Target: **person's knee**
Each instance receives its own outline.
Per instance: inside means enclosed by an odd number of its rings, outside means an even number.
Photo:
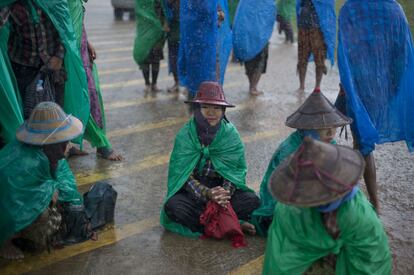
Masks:
[[[174,197],[171,197],[166,203],[164,207],[165,212],[169,218],[177,222],[181,222],[186,220],[187,218],[188,220],[188,214],[184,207],[183,206],[180,200]]]

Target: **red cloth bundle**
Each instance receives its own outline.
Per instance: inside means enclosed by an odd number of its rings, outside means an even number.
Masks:
[[[244,237],[238,218],[232,207],[230,203],[228,204],[227,208],[222,207],[215,202],[209,201],[204,211],[200,217],[200,223],[205,226],[204,233],[202,238],[208,238],[210,237],[218,239],[228,238],[232,240],[232,245],[234,248],[245,247],[247,244]]]

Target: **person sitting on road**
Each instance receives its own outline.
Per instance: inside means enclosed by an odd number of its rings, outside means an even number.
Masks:
[[[334,138],[338,127],[341,127],[351,123],[353,120],[345,116],[335,108],[327,98],[321,93],[320,89],[316,89],[297,110],[287,118],[286,125],[292,128],[299,129],[294,132],[280,144],[274,153],[268,165],[268,167],[260,186],[260,196],[261,202],[260,207],[253,212],[251,221],[256,227],[258,234],[266,237],[268,228],[272,221],[274,209],[276,202],[269,192],[267,187],[269,179],[274,170],[290,155],[299,148],[305,136],[309,136],[327,143],[335,143]]]
[[[194,105],[194,115],[190,120],[178,133],[175,142],[173,151],[170,158],[167,195],[161,213],[161,223],[167,230],[190,237],[200,236],[205,230],[200,223],[200,216],[203,212],[208,201],[213,201],[223,207],[231,204],[239,220],[248,221],[253,210],[259,206],[259,200],[253,191],[246,186],[246,175],[247,171],[243,143],[236,128],[225,118],[225,111],[227,107],[235,107],[226,101],[222,88],[218,82],[203,82],[200,87],[195,99],[185,102]],[[255,234],[255,226],[245,221],[240,227],[244,232],[250,234]]]
[[[83,128],[81,121],[74,117],[66,115],[59,105],[53,102],[42,102],[36,106],[30,117],[17,131],[17,140],[7,144],[0,152],[0,256],[9,259],[20,259],[24,257],[23,252],[14,244],[19,240],[25,240],[30,242],[32,247],[42,249],[51,246],[51,237],[61,229],[63,216],[57,209],[57,204],[66,203],[76,206],[83,206],[82,196],[78,191],[73,173],[64,157],[69,141],[82,134]],[[84,230],[88,231],[86,223]]]
[[[386,234],[382,224],[374,209],[365,196],[358,188],[358,182],[364,170],[364,159],[360,153],[344,146],[333,145],[306,137],[298,150],[279,166],[277,170],[270,176],[269,187],[270,193],[279,201],[275,208],[273,223],[269,229],[264,262],[263,274],[302,274],[310,268],[316,267],[315,263],[327,262],[322,268],[326,269],[330,266],[335,270],[335,274],[391,274],[391,255]],[[327,272],[322,272],[318,274],[327,274]]]

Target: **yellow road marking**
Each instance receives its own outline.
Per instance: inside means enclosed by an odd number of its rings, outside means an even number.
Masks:
[[[261,256],[249,262],[248,263],[229,272],[228,275],[253,275],[262,274],[262,268],[264,259],[264,255]]]
[[[106,170],[102,172],[94,172],[94,171],[78,173],[76,174],[76,178],[78,186],[87,185],[101,180],[118,178],[134,174],[149,169],[168,164],[170,156],[170,154],[159,154],[155,155],[152,155],[144,159],[127,166],[126,165],[120,166],[113,166],[106,168]],[[243,143],[249,143],[272,137],[277,136],[280,132],[276,130],[271,130],[255,133],[254,135],[242,137]]]
[[[99,237],[98,241],[88,241],[75,245],[67,246],[63,249],[53,250],[50,254],[47,252],[34,256],[27,256],[23,261],[12,261],[1,270],[1,274],[20,274],[35,270],[38,270],[47,266],[66,259],[106,246],[110,245],[132,236],[143,233],[159,225],[159,216],[153,216],[153,217],[129,224],[121,226],[117,226],[114,228],[101,232],[98,237]]]
[[[138,106],[144,104],[158,101],[163,100],[174,99],[178,99],[182,95],[174,93],[170,93],[172,94],[165,94],[157,95],[156,97],[142,98],[130,100],[116,101],[112,101],[105,103],[105,110],[111,110],[119,108],[129,107],[134,106]],[[232,83],[225,84],[223,88],[228,89],[236,87],[242,87],[241,83],[237,82],[230,82]]]
[[[131,53],[131,59],[132,57],[132,52],[133,48],[131,47],[121,47],[117,48],[113,48],[101,50],[98,52],[96,53],[100,54],[105,53],[122,52],[125,52],[130,51]]]
[[[127,87],[140,85],[145,83],[144,79],[140,78],[142,79],[135,79],[133,80],[116,82],[112,83],[100,84],[100,88],[102,89],[106,89],[121,88]],[[241,68],[237,66],[230,66],[227,70],[227,72],[237,72],[237,71],[241,72]],[[160,81],[164,81],[172,78],[167,76],[160,79],[158,80]],[[105,69],[104,74],[111,74],[111,70],[106,70]],[[133,68],[129,69],[132,71],[136,71],[137,73],[137,69],[131,69]],[[98,70],[99,75],[103,75],[102,74]],[[129,71],[126,68],[125,71]]]

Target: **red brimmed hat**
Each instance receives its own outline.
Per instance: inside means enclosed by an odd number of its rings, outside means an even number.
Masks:
[[[192,100],[185,101],[185,103],[192,103],[207,104],[220,106],[227,107],[235,107],[235,106],[227,102],[225,98],[223,89],[219,83],[207,81],[202,83],[201,84],[197,93],[194,99]]]

